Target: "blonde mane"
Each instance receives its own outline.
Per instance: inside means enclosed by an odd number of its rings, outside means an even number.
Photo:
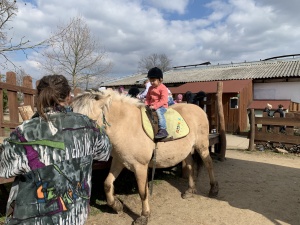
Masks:
[[[111,101],[114,100],[121,101],[123,103],[127,103],[131,105],[133,105],[139,108],[140,108],[145,105],[145,104],[139,101],[139,99],[135,98],[133,98],[124,94],[121,94],[116,91],[109,89],[107,90],[102,91],[104,97],[105,96],[111,96]]]
[[[80,94],[73,99],[72,106],[74,109],[74,111],[79,112],[86,115],[90,115],[93,114],[93,110],[95,101],[103,100],[103,104],[101,106],[104,112],[104,114],[108,111],[113,100],[114,101],[120,101],[120,102],[129,104],[138,108],[145,106],[146,105],[138,100],[138,99],[127,96],[125,94],[121,94],[116,91],[112,90],[102,90],[104,91],[94,92],[85,92],[81,94]]]

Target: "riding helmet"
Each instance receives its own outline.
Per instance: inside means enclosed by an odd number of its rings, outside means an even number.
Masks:
[[[155,67],[153,68],[148,71],[148,75],[146,76],[149,78],[156,78],[161,79],[163,78],[163,74],[161,70],[162,69],[157,68],[159,67]]]

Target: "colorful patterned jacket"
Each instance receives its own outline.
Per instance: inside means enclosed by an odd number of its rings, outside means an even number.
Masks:
[[[102,161],[106,161],[110,158],[111,146],[108,137],[104,131],[96,128],[95,123],[86,116],[72,112],[68,112],[62,107],[55,109],[48,109],[47,115],[50,121],[48,122],[38,116],[29,120],[24,122],[13,131],[9,138],[5,139],[0,149],[0,177],[16,177],[12,186],[7,206],[7,215],[6,224],[46,225],[51,224],[59,224],[63,225],[70,224],[84,224],[88,216],[90,193],[91,195],[91,181],[92,163],[93,159]]]

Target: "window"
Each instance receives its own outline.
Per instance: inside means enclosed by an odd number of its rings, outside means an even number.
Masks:
[[[230,109],[238,109],[238,97],[231,97],[230,100]]]

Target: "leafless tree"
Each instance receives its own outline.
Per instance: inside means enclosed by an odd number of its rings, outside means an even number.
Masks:
[[[92,35],[88,26],[82,17],[73,17],[67,26],[63,25],[57,27],[54,37],[50,39],[50,47],[43,52],[43,59],[40,63],[43,69],[54,74],[63,74],[68,78],[73,89],[80,87],[88,89],[91,83],[95,85],[103,81],[106,75],[110,70],[112,66],[112,63],[106,61],[106,53],[100,45]]]
[[[141,59],[138,64],[138,71],[141,72],[145,73],[150,69],[154,67],[156,67],[160,68],[163,72],[167,71],[171,69],[171,60],[164,54],[151,54],[151,55],[141,58]]]
[[[28,76],[29,76],[22,67],[16,74],[16,85],[19,86],[23,86],[23,82],[25,77]],[[22,102],[24,98],[24,94],[21,92],[17,92],[18,100],[20,102]]]
[[[35,50],[39,47],[42,47],[47,42],[46,40],[35,44],[30,42],[30,41],[25,39],[25,37],[22,38],[16,42],[15,43],[15,39],[14,42],[12,37],[8,37],[7,32],[9,30],[14,28],[12,27],[8,27],[8,22],[12,20],[16,15],[18,10],[16,2],[18,2],[15,0],[0,0],[0,57],[4,58],[4,63],[1,63],[1,67],[4,69],[8,69],[8,64],[12,65],[16,68],[18,67],[9,58],[7,53],[12,52],[19,51],[23,51],[23,53],[27,55],[26,52],[27,49]]]

